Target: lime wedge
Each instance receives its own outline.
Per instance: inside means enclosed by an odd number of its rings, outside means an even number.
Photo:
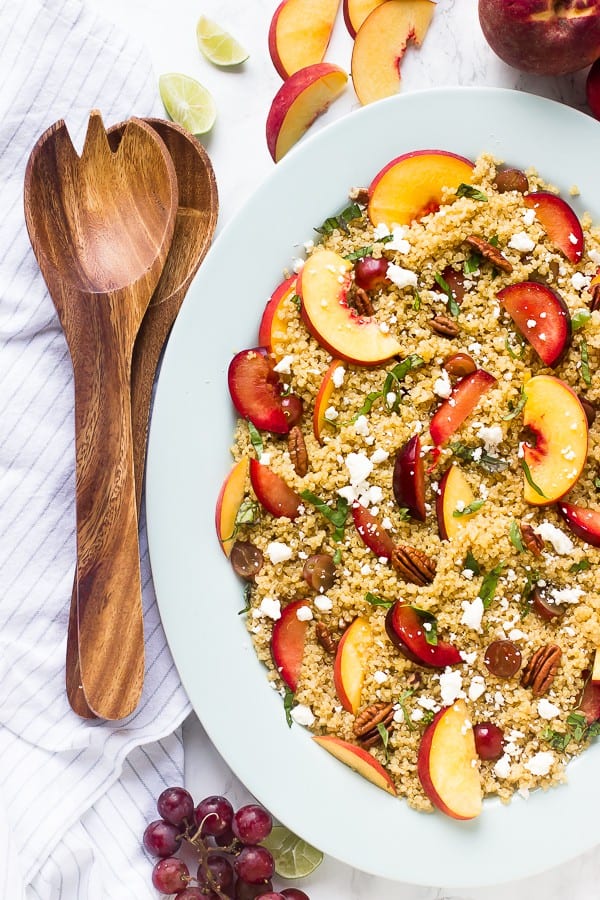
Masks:
[[[284,826],[275,825],[268,837],[262,843],[271,853],[274,859],[276,872],[280,877],[288,879],[295,879],[304,877],[310,874],[319,866],[323,859],[323,853],[296,835]]]
[[[213,127],[216,117],[216,107],[213,97],[205,87],[191,77],[182,74],[170,73],[159,76],[159,90],[162,102],[170,118],[194,135],[206,134]]]
[[[209,61],[219,66],[232,66],[240,64],[248,58],[249,54],[241,44],[227,32],[222,29],[218,24],[202,15],[198,21],[196,30],[198,46],[201,51]]]

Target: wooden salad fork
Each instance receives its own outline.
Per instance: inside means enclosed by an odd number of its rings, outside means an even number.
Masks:
[[[63,120],[56,123],[41,136],[28,159],[24,191],[26,222],[32,246],[60,319],[73,363],[75,404],[77,553],[76,596],[79,660],[85,702],[99,717],[120,719],[134,711],[141,694],[144,671],[144,645],[137,518],[133,466],[130,393],[131,360],[135,338],[166,259],[174,229],[177,204],[177,184],[172,160],[155,131],[141,120],[130,120],[116,152],[112,152],[99,112],[92,111],[81,157],[76,153]]]

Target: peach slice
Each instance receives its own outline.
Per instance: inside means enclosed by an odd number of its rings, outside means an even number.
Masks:
[[[476,499],[461,469],[453,463],[445,473],[440,482],[436,499],[436,510],[439,532],[441,540],[450,540],[458,535],[475,512],[468,513],[456,517],[453,512],[462,510],[469,506]]]
[[[577,395],[566,383],[552,375],[538,375],[526,382],[525,389],[526,400],[523,409],[523,424],[536,437],[533,445],[527,442],[523,444],[524,461],[527,467],[524,478],[524,500],[535,505],[546,505],[554,502],[566,494],[578,480],[586,460],[588,444],[588,425],[585,412]]]
[[[319,115],[325,112],[330,105],[345,89],[349,77],[340,67],[327,63],[318,63],[302,69],[290,76],[283,84],[273,99],[266,121],[266,136],[268,149],[274,161],[278,162],[304,134]]]
[[[600,651],[597,647],[594,652],[594,657],[591,676],[590,681],[596,685],[600,685]]]
[[[283,310],[287,300],[296,294],[296,275],[292,275],[279,284],[271,296],[265,307],[259,327],[258,343],[269,351],[277,361],[281,360],[285,354],[286,350],[288,320]]]
[[[371,11],[359,27],[355,38],[351,63],[353,85],[360,104],[365,105],[397,93],[400,83],[400,65],[407,46],[411,41],[419,48],[431,23],[436,4],[430,0],[386,0]]]
[[[587,543],[596,547],[600,547],[600,511],[564,502],[560,502],[557,506],[557,510],[567,523],[573,533]]]
[[[244,456],[234,465],[224,481],[218,494],[215,511],[215,526],[220,544],[226,556],[229,557],[234,540],[236,518],[240,507],[244,499],[249,465],[249,458]]]
[[[342,7],[344,22],[351,37],[355,38],[360,27],[367,17],[375,8],[381,4],[385,0],[343,0]]]
[[[327,432],[328,421],[325,415],[326,411],[329,407],[329,403],[335,387],[334,380],[334,375],[337,370],[343,367],[344,363],[340,360],[333,360],[323,378],[316,397],[313,413],[313,432],[316,439],[320,444],[324,444],[324,438]]]
[[[352,263],[331,250],[319,249],[312,253],[305,263],[298,278],[298,288],[302,301],[302,313],[306,326],[318,343],[334,355],[348,361],[364,365],[374,365],[387,361],[402,351],[401,346],[392,334],[383,332],[375,317],[361,316],[348,306],[347,295],[351,283]]]
[[[372,640],[372,630],[368,621],[359,615],[345,631],[338,645],[334,665],[334,684],[336,692],[344,709],[355,714],[360,706],[362,689],[365,673],[365,662]]]
[[[340,0],[283,0],[276,9],[271,20],[268,36],[268,46],[271,59],[279,75],[285,80],[299,70],[322,61],[328,46],[339,6]]]
[[[570,312],[562,297],[546,285],[536,282],[520,282],[509,285],[497,293],[499,301],[509,314],[520,332],[537,352],[540,358],[547,366],[552,367],[557,365],[570,342],[572,330]]]
[[[392,483],[394,497],[399,507],[407,509],[411,516],[420,521],[425,521],[426,517],[425,496],[425,479],[420,437],[417,433],[405,443],[398,451],[395,458]]]
[[[302,666],[308,621],[299,619],[297,614],[299,609],[309,606],[308,601],[301,599],[290,603],[282,610],[281,617],[274,623],[271,640],[271,653],[275,664],[283,681],[294,694],[297,686]]]
[[[250,459],[250,478],[252,486],[258,500],[264,508],[275,517],[286,517],[293,521],[299,515],[302,504],[302,499],[284,480],[267,466],[262,464],[257,459]]]
[[[452,818],[463,820],[469,820],[479,815],[482,809],[482,788],[472,723],[465,702],[461,698],[452,705],[439,711],[424,733],[419,747],[417,765],[418,776],[426,794],[436,808]]]
[[[443,445],[475,408],[483,394],[496,384],[497,379],[485,370],[477,369],[456,383],[449,398],[443,401],[432,417],[429,429],[432,439],[437,447]]]
[[[446,151],[434,150],[421,150],[401,155],[390,162],[376,174],[369,187],[368,215],[373,225],[385,224],[389,229],[393,226],[406,224],[438,209],[441,205],[443,188],[457,189],[461,183],[467,183],[472,179],[473,163],[463,157]]]
[[[354,502],[352,508],[352,513],[354,524],[359,535],[367,547],[380,559],[390,560],[395,545],[391,537],[377,518],[358,502]]]
[[[584,237],[582,227],[576,214],[566,201],[554,194],[546,192],[532,192],[524,197],[524,204],[535,211],[536,216],[547,235],[550,242],[556,249],[560,250],[569,261],[574,264],[581,260],[584,248]]]
[[[337,759],[345,764],[380,788],[395,796],[397,791],[390,776],[379,762],[366,750],[332,735],[314,736],[313,740],[330,753]]]

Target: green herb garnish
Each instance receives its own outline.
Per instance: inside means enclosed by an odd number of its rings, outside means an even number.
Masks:
[[[493,235],[489,240],[488,243],[492,246],[496,248],[498,248],[499,244],[499,239],[497,235]]]
[[[258,503],[250,498],[245,498],[240,505],[234,523],[234,529],[231,535],[224,540],[231,541],[235,540],[241,527],[245,525],[254,525],[259,521],[260,515],[260,507]]]
[[[522,359],[525,353],[526,343],[523,337],[517,332],[513,332],[511,335],[507,334],[505,341],[505,347],[512,359]],[[519,347],[519,352],[515,352],[512,347],[510,340],[511,336],[517,343]]]
[[[452,442],[449,446],[453,454],[458,458],[466,462],[472,462],[476,464],[486,471],[491,472],[499,472],[505,470],[509,464],[504,460],[489,454],[481,448],[470,448],[460,442]]]
[[[382,598],[368,591],[365,595],[365,600],[373,606],[377,606],[385,608],[392,608],[394,601],[389,601]]]
[[[247,422],[250,440],[256,452],[259,461],[264,451],[263,443],[261,434],[251,421],[248,418]]]
[[[571,323],[572,331],[577,331],[583,328],[587,323],[591,317],[591,312],[585,309],[582,309],[575,312],[571,319]]]
[[[400,521],[407,521],[410,516],[410,510],[404,507],[400,507],[397,511]]]
[[[466,197],[483,202],[488,202],[487,196],[480,190],[469,184],[460,183],[456,191],[456,197]]]
[[[421,305],[421,298],[419,292],[416,287],[414,288],[413,289],[414,294],[413,309],[416,311],[420,310]]]
[[[423,716],[421,721],[424,725],[428,725],[434,720],[435,714],[433,710],[424,710]]]
[[[385,761],[387,762],[389,758],[389,752],[388,748],[389,740],[389,733],[387,729],[384,724],[381,722],[377,724],[377,729],[382,740],[385,757]]]
[[[600,478],[595,478],[594,481],[594,485],[596,489],[600,489]]]
[[[286,687],[284,696],[283,703],[287,725],[291,728],[293,724],[293,720],[291,714],[295,698],[295,693],[288,687]]]
[[[297,294],[295,294],[290,297],[291,302],[294,303],[299,310],[301,306],[301,297]]]
[[[584,381],[587,386],[591,386],[591,373],[589,363],[589,354],[586,340],[582,337],[580,342],[581,364],[581,374]]]
[[[342,557],[342,553],[340,548],[338,546],[334,552],[333,557],[333,561],[335,565],[339,565],[341,563]]]
[[[488,609],[493,601],[500,575],[506,564],[502,561],[486,574],[482,582],[478,595],[478,597],[482,600],[484,609]]]
[[[469,515],[479,510],[483,506],[485,502],[482,498],[474,501],[466,506],[462,509],[454,509],[452,515],[457,518]]]
[[[371,255],[373,249],[373,245],[369,245],[358,249],[344,256],[344,258],[350,261],[355,261]]]
[[[480,565],[474,556],[470,548],[467,552],[465,559],[463,563],[463,568],[471,571],[477,576],[481,573],[481,569]]]
[[[251,603],[252,585],[248,583],[244,588],[243,596],[245,605],[240,611],[239,609],[238,615],[244,614],[250,611],[251,607]]]
[[[338,497],[336,503],[335,507],[329,505],[309,490],[304,490],[300,495],[302,499],[314,506],[318,511],[334,525],[333,540],[340,543],[344,538],[344,532],[349,506],[348,501],[342,497]]]
[[[453,291],[451,287],[439,272],[434,273],[434,279],[445,294],[447,298],[447,309],[453,317],[458,317],[460,310]]]
[[[476,271],[480,268],[481,260],[479,254],[473,253],[464,261],[463,266],[463,272],[465,275],[469,275]]]
[[[347,232],[349,232],[348,223],[363,216],[363,210],[358,204],[354,203],[342,210],[338,215],[327,218],[320,227],[315,227],[314,230],[321,235],[330,235],[337,229]]]
[[[546,496],[538,485],[534,481],[531,474],[529,467],[526,461],[522,458],[521,464],[524,471],[525,477],[528,483],[536,493],[545,498]]]
[[[521,393],[520,397],[518,401],[514,406],[515,407],[511,406],[510,412],[504,416],[501,417],[502,421],[509,421],[515,418],[522,410],[526,404],[527,398],[523,388],[521,388]]]
[[[511,542],[516,549],[520,553],[525,551],[525,547],[522,540],[521,534],[520,527],[516,520],[512,520],[509,530],[509,535]]]
[[[586,717],[582,713],[571,712],[566,720],[566,729],[565,733],[556,731],[548,726],[541,734],[542,739],[546,741],[552,748],[562,752],[566,750],[571,742],[581,743],[600,734],[600,722],[594,722],[588,725]]]
[[[433,614],[426,610],[413,606],[409,607],[417,614],[423,625],[423,631],[427,644],[433,646],[437,646],[438,641],[437,632],[437,619]]]
[[[580,572],[588,570],[591,568],[591,564],[587,558],[585,558],[580,561],[572,564],[568,571],[571,573],[576,574]]]
[[[398,393],[392,390],[401,383],[410,371],[424,365],[424,360],[419,356],[415,354],[411,354],[387,372],[381,391],[371,392],[367,395],[363,404],[359,410],[353,415],[349,422],[343,424],[352,424],[356,422],[361,415],[368,415],[374,405],[378,400],[383,399],[389,412],[397,411],[400,405],[401,399],[398,394],[391,405],[386,398],[391,392]]]
[[[415,693],[415,689],[410,689],[403,692],[398,699],[398,704],[403,713],[405,723],[410,731],[416,730],[406,706],[406,701]]]

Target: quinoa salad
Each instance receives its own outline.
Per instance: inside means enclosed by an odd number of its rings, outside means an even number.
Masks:
[[[566,780],[566,764],[600,733],[600,625],[599,621],[600,497],[600,229],[586,213],[579,220],[571,208],[578,188],[563,196],[534,170],[519,171],[485,153],[472,163],[442,151],[416,151],[391,162],[367,187],[348,185],[349,201],[311,235],[265,307],[254,347],[237,353],[229,368],[229,390],[239,416],[232,449],[234,466],[219,495],[216,520],[219,540],[245,587],[247,629],[291,727],[306,726],[325,750],[416,809],[472,819],[485,796],[497,795],[504,801]],[[433,184],[419,192],[418,177]]]

